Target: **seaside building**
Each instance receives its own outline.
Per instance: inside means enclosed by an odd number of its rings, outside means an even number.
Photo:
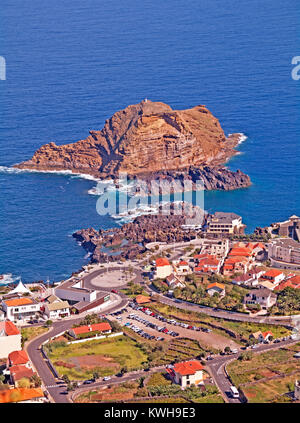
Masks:
[[[41,306],[39,302],[31,298],[27,297],[15,297],[17,298],[4,299],[2,302],[2,306],[3,310],[6,314],[6,318],[15,322],[21,320],[28,321],[36,317],[36,316],[40,311]]]
[[[81,313],[85,311],[93,311],[95,312],[100,311],[104,304],[110,301],[110,295],[108,292],[92,290],[84,287],[84,283],[82,279],[75,279],[75,278],[64,282],[54,289],[56,297],[68,302],[76,312]]]
[[[283,222],[279,222],[274,225],[278,227],[278,235],[284,237],[288,237],[296,241],[300,242],[300,217],[293,215],[288,220]]]
[[[21,350],[21,334],[18,328],[10,320],[0,322],[0,358],[7,358],[10,353],[16,350]]]
[[[219,235],[243,234],[246,227],[242,222],[242,217],[234,213],[217,212],[214,214],[209,216],[207,220],[207,228],[206,230],[207,234],[218,236]]]
[[[268,257],[271,261],[271,265],[278,268],[286,269],[299,270],[300,268],[300,243],[290,238],[281,238],[277,239],[274,239],[268,243]]]
[[[70,315],[70,308],[71,308],[68,302],[69,301],[62,300],[54,295],[50,295],[46,300],[46,301],[43,307],[41,308],[45,315],[50,319],[55,319],[65,317],[69,317]]]

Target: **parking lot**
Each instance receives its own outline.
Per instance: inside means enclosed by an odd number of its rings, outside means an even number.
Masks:
[[[155,340],[153,339],[163,338],[166,340],[170,340],[176,338],[177,336],[197,340],[204,346],[211,346],[214,348],[218,348],[223,349],[227,346],[234,348],[239,348],[239,345],[232,340],[213,331],[207,328],[198,326],[193,326],[183,322],[173,319],[169,319],[154,312],[146,307],[138,306],[134,303],[129,303],[128,307],[120,312],[107,316],[110,319],[116,319],[123,326],[131,327],[135,332],[144,337],[147,338],[145,334],[149,335],[149,339]]]

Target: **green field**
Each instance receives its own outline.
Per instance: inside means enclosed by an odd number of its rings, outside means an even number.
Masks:
[[[300,372],[300,360],[292,356],[300,350],[300,343],[291,346],[259,354],[254,354],[250,361],[243,361],[237,360],[231,363],[227,366],[227,370],[235,386],[240,387],[246,396],[249,402],[271,402],[276,400],[276,402],[286,402],[290,399],[286,396],[281,397],[279,396],[286,393],[291,390],[291,386],[299,376]]]
[[[55,342],[51,343],[50,352],[48,347],[48,355],[60,375],[67,375],[70,380],[81,380],[92,377],[94,372],[97,371],[101,377],[117,373],[121,368],[126,366],[129,371],[140,368],[143,362],[147,361],[147,355],[139,348],[138,344],[129,338],[124,336],[120,336],[115,338],[109,339],[97,340],[68,345],[63,342]],[[55,365],[56,362],[62,363],[66,365]],[[73,368],[67,368],[71,364]]]
[[[31,327],[23,328],[21,329],[22,343],[24,343],[27,341],[29,341],[42,334],[47,332],[49,329],[44,327],[38,326],[36,327]]]

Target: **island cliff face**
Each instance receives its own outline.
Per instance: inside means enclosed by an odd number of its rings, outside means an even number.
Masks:
[[[239,141],[239,134],[234,134],[227,138],[218,121],[205,106],[199,105],[187,110],[173,110],[167,104],[145,100],[138,104],[129,106],[122,110],[117,112],[105,122],[103,129],[99,131],[90,131],[90,135],[85,139],[70,144],[59,146],[52,142],[41,147],[30,160],[14,165],[18,168],[51,171],[70,170],[77,173],[89,174],[99,178],[116,177],[122,172],[132,176],[137,175],[155,174],[159,176],[160,172],[186,170],[190,173],[190,167],[201,169],[202,173],[212,180],[212,172],[207,172],[210,167],[217,168],[237,152],[233,149]],[[225,189],[232,189],[250,185],[250,179],[241,172],[237,174],[227,170],[226,180],[230,172],[233,176],[232,181],[233,186]],[[213,180],[211,189],[224,189],[224,184],[220,178],[214,184]],[[213,172],[220,177],[220,172]]]

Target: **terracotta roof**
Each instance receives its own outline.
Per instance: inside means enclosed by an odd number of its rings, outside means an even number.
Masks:
[[[157,259],[156,260],[156,267],[167,266],[171,265],[170,264],[167,258],[159,258]]]
[[[17,335],[21,333],[20,332],[16,326],[15,327],[14,323],[8,320],[6,321],[5,322],[5,332],[7,336],[13,335]]]
[[[188,262],[184,261],[179,261],[181,262],[177,265],[180,266],[188,266]]]
[[[280,270],[272,269],[268,271],[261,277],[273,277],[271,278],[278,276],[282,274],[282,272]]]
[[[138,305],[139,304],[147,303],[151,301],[151,298],[147,296],[141,295],[137,295],[136,299],[135,297],[135,301]]]
[[[10,375],[12,376],[14,383],[19,380],[25,377],[28,378],[32,377],[34,374],[33,370],[23,365],[15,365],[11,367],[10,366],[9,372],[10,370]]]
[[[273,333],[270,331],[265,331],[267,332],[262,332],[263,339],[264,338],[265,338],[269,335],[273,337]]]
[[[43,392],[41,388],[12,388],[14,389],[9,389],[1,391],[0,392],[0,403],[7,403],[23,401],[37,398],[44,397],[44,396]]]
[[[251,249],[250,249],[246,247],[243,248],[241,247],[237,248],[232,248],[228,255],[231,256],[241,256],[247,257],[251,256]]]
[[[193,361],[189,361],[178,363],[177,362],[174,366],[174,370],[177,374],[178,373],[183,376],[186,375],[191,375],[195,374],[195,372],[203,369],[203,367],[200,362],[196,360],[191,360]]]
[[[207,290],[214,288],[218,288],[222,290],[226,289],[224,288],[226,287],[222,284],[217,282],[215,283],[213,283],[207,286]]]
[[[26,351],[24,350],[20,350],[18,351],[14,351],[9,354],[8,357],[9,360],[11,365],[26,364],[29,360],[29,358]]]
[[[90,325],[80,326],[76,328],[72,328],[73,331],[76,335],[86,333],[93,331],[97,331],[101,332],[111,330],[111,327],[109,323],[103,322],[104,323],[99,323]]]
[[[7,306],[11,307],[25,305],[34,304],[34,301],[33,303],[32,299],[24,297],[25,298],[17,298],[9,300],[4,301]]]
[[[234,256],[232,257],[231,257],[227,259],[226,259],[224,263],[228,264],[239,263],[244,263],[248,261],[246,257],[244,256]]]
[[[296,289],[300,289],[300,275],[298,275],[280,283],[275,289],[276,290],[282,290],[286,288],[286,287],[290,287]]]
[[[194,255],[194,259],[199,259],[197,260],[204,259],[212,258],[215,259],[216,257],[216,255],[208,254],[203,253],[205,254],[200,254]]]

